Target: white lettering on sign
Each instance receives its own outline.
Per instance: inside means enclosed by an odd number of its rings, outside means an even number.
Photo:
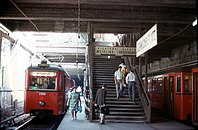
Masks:
[[[47,76],[52,77],[56,76],[56,73],[54,72],[42,72],[37,71],[33,72],[30,72],[30,75],[33,76]]]
[[[157,45],[157,24],[156,24],[147,32],[145,32],[147,33],[143,35],[136,43],[136,57],[138,57],[150,49]]]
[[[39,96],[45,96],[47,94],[44,92],[39,92]]]
[[[135,55],[136,54],[135,49],[135,47],[119,47],[105,46],[96,46],[95,49],[95,54],[98,55],[111,55],[122,56],[126,55],[127,56]]]

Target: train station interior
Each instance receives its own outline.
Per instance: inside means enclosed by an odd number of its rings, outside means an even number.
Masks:
[[[0,129],[5,130],[18,129],[16,130],[29,129],[54,129],[63,130],[67,129],[76,130],[80,128],[83,130],[117,130],[121,129],[148,130],[193,130],[198,129],[198,68],[197,23],[197,13],[196,0],[0,0],[0,7],[0,100]],[[98,108],[95,104],[96,92],[105,84],[106,86],[106,105],[109,109],[109,113],[105,117],[105,121],[104,125],[100,125],[100,113]],[[75,121],[71,117],[70,109],[67,105],[71,91],[74,87],[80,89],[79,93],[83,110],[77,113],[78,117]],[[124,62],[127,72],[123,77],[121,95],[116,93],[115,73],[122,62]],[[131,100],[129,96],[129,88],[126,82],[125,76],[131,71],[135,74],[135,99]],[[53,88],[41,88],[29,84],[35,79],[43,84],[46,80]],[[41,114],[50,112],[50,117],[45,117]],[[43,124],[38,124],[41,122],[46,122]],[[51,95],[54,100],[51,100]]]

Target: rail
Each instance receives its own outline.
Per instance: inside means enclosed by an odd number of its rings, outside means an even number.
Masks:
[[[139,96],[140,94],[142,104],[144,109],[145,114],[147,118],[147,122],[150,123],[151,123],[151,104],[150,99],[147,92],[146,91],[145,87],[139,74],[136,68],[134,67],[132,67],[131,63],[130,63],[128,58],[125,58],[125,61],[126,65],[130,68],[128,69],[134,70],[136,77],[136,82],[139,87],[138,86],[139,92]]]

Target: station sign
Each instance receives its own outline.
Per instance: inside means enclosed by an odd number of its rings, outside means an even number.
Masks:
[[[141,37],[136,43],[136,57],[138,57],[142,55],[147,51],[157,45],[157,24],[155,24],[152,28]]]
[[[105,46],[96,46],[95,49],[95,55],[108,55],[123,56],[132,56],[136,55],[136,48],[134,47],[121,47]]]

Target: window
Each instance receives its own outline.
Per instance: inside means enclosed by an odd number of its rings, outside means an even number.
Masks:
[[[63,86],[64,88],[64,80],[65,76],[63,75],[61,75],[59,81],[59,88],[57,89],[61,90],[62,88]]]
[[[162,78],[158,78],[157,80],[158,84],[157,92],[161,94],[162,92]]]
[[[153,79],[153,91],[156,92],[157,92],[157,80],[155,79]]]
[[[55,77],[30,77],[29,88],[29,90],[44,90],[48,89],[51,90],[55,89]]]
[[[181,92],[181,77],[177,76],[176,79],[176,92]]]
[[[184,92],[188,92],[191,93],[192,91],[192,82],[191,75],[184,75],[184,83],[183,81],[184,87]]]
[[[152,81],[153,80],[148,79],[148,84],[147,91],[150,92],[153,90]]]

